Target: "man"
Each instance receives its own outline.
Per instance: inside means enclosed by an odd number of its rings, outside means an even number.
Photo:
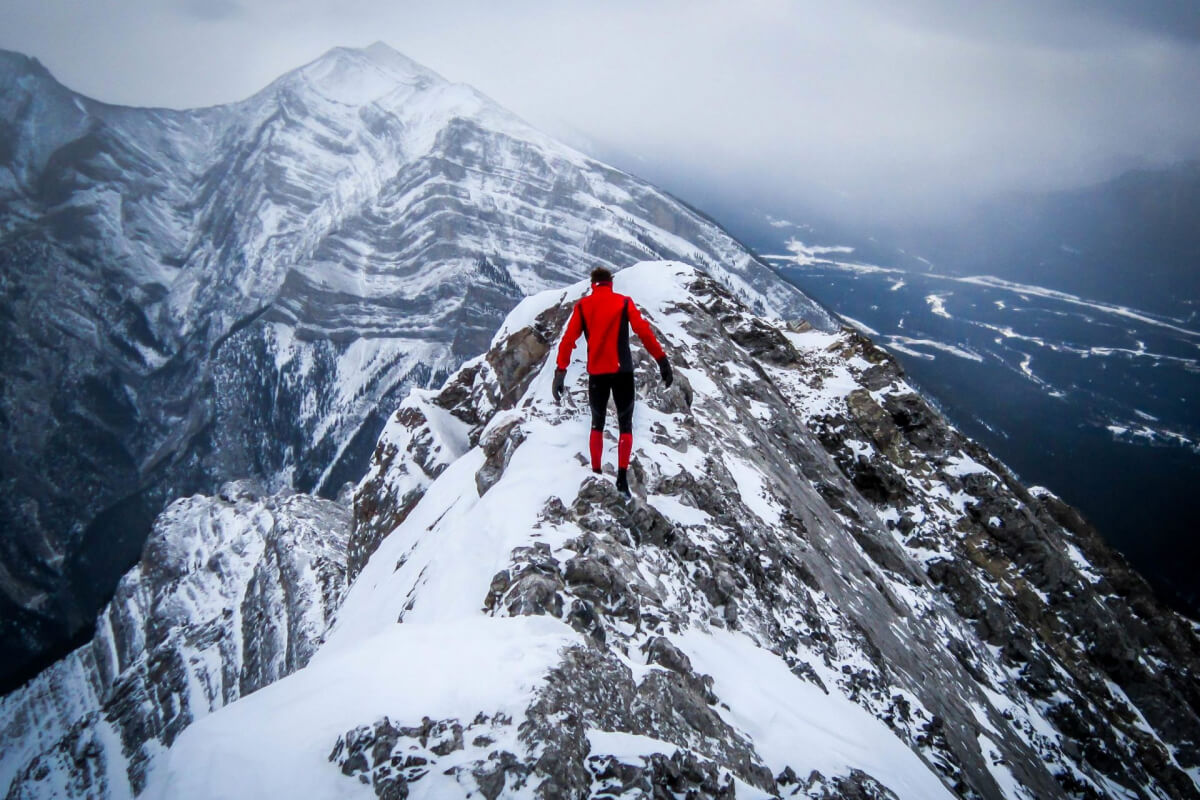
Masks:
[[[633,363],[629,346],[629,330],[631,326],[658,365],[663,382],[669,388],[674,377],[667,358],[652,330],[630,298],[612,291],[612,272],[602,267],[591,272],[591,292],[576,303],[559,347],[552,391],[556,402],[560,402],[571,353],[581,332],[587,338],[589,403],[592,417],[590,444],[591,465],[594,473],[601,473],[604,425],[609,395],[613,396],[619,424],[617,489],[626,496],[630,495],[627,472],[632,449],[632,418],[635,398]]]

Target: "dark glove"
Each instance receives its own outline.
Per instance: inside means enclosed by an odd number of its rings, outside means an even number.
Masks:
[[[556,404],[560,403],[561,397],[564,391],[564,386],[566,370],[560,369],[556,369],[553,380],[552,389],[552,393]]]
[[[658,359],[657,361],[660,371],[660,375],[665,387],[669,388],[672,384],[673,380],[673,371],[665,354],[664,356]]]

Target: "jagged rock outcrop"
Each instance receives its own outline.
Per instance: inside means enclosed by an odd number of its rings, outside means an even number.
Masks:
[[[588,414],[577,401],[584,382],[578,361],[569,375],[571,394],[561,407],[550,401],[551,366],[544,345],[583,286],[530,298],[511,315],[487,355],[466,363],[441,392],[418,394],[387,429],[355,500],[360,572],[309,666],[197,722],[179,736],[149,788],[152,797],[347,796],[530,797],[657,796],[979,798],[1197,797],[1199,643],[1194,625],[1156,603],[1140,581],[1072,511],[1046,491],[1024,489],[1005,468],[951,428],[908,384],[891,358],[854,332],[797,331],[755,316],[721,285],[687,266],[655,262],[618,273],[616,289],[634,295],[664,342],[686,388],[663,389],[648,356],[639,352],[632,502],[585,466]]]
[[[381,429],[412,388],[438,386],[462,361],[481,352],[504,316],[526,294],[576,281],[597,263],[617,268],[645,258],[682,258],[700,264],[761,310],[832,324],[830,318],[716,225],[662,191],[545,137],[468,86],[451,83],[381,44],[360,50],[336,49],[239,103],[192,111],[120,108],[89,100],[59,85],[39,63],[0,51],[0,406],[0,690],[11,688],[36,660],[85,630],[139,553],[154,517],[173,497],[214,492],[226,480],[255,477],[274,490],[287,487],[331,496],[361,477]]]
[[[143,791],[151,765],[190,723],[307,665],[346,589],[345,544],[350,523],[348,507],[304,494],[265,495],[251,482],[228,483],[217,497],[196,496],[175,501],[157,520],[138,567],[126,575],[100,619],[92,641],[0,701],[0,792],[9,799],[129,797]]]

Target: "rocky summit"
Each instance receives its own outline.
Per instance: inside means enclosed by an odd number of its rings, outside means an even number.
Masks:
[[[483,352],[504,316],[526,295],[576,281],[597,264],[617,268],[648,258],[682,259],[703,267],[761,312],[833,321],[717,225],[661,190],[554,141],[485,97],[379,45],[333,50],[238,103],[189,111],[113,107],[73,93],[31,58],[0,50],[0,529],[0,690],[11,689],[81,637],[139,554],[156,515],[173,499],[198,493],[214,495],[227,480],[256,479],[269,491],[292,489],[331,497],[363,476],[382,427],[412,388],[437,386],[464,361]]]
[[[617,273],[615,290],[634,296],[676,365],[676,385],[664,389],[651,359],[635,345],[638,385],[631,500],[616,493],[611,472],[617,443],[608,435],[606,475],[588,468],[585,379],[578,351],[561,406],[551,400],[552,350],[585,283],[537,294],[514,308],[483,355],[468,361],[438,390],[416,389],[389,418],[349,508],[302,495],[266,495],[245,484],[175,503],[159,518],[139,566],[125,578],[92,643],[0,703],[0,791],[9,797],[634,798],[1200,798],[1200,641],[1195,624],[1167,609],[1080,516],[1045,489],[1025,487],[1000,463],[957,431],[909,385],[893,359],[852,329],[828,332],[755,314],[717,279],[679,262],[647,262]]]

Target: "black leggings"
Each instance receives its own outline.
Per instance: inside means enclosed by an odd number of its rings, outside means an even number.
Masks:
[[[588,383],[589,393],[589,401],[592,417],[592,431],[602,431],[604,426],[610,391],[616,406],[620,433],[631,433],[635,394],[634,385],[634,375],[631,371],[595,375],[590,375]]]

